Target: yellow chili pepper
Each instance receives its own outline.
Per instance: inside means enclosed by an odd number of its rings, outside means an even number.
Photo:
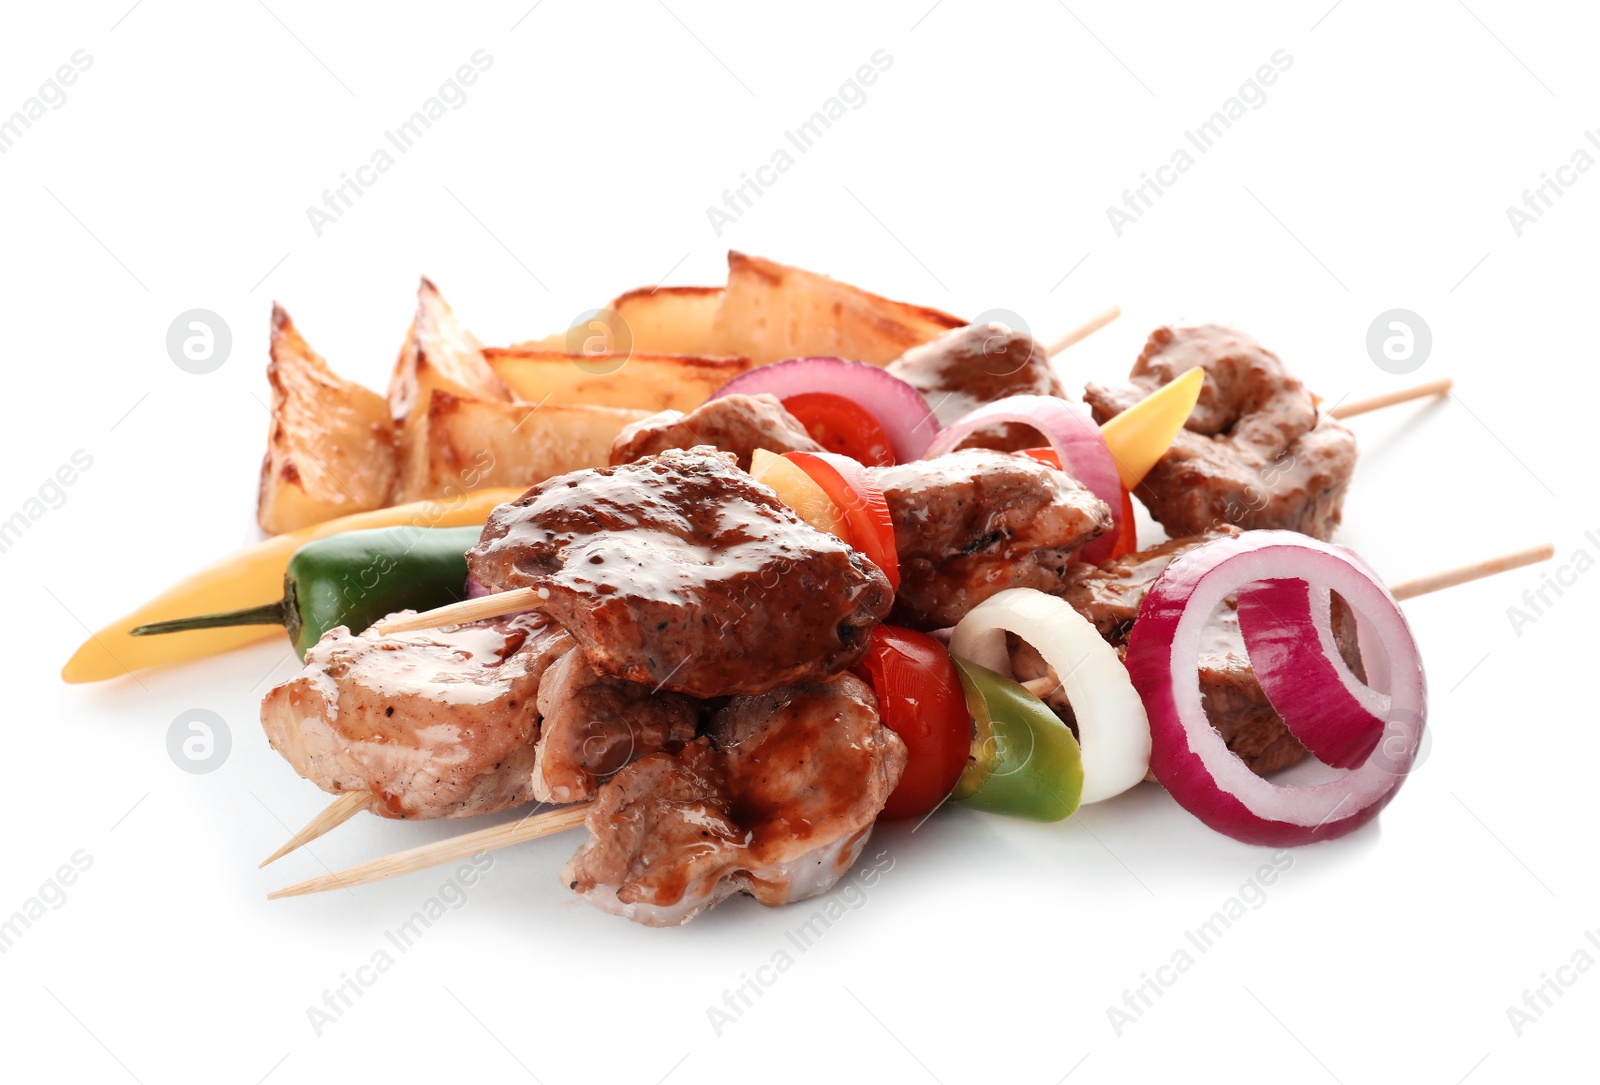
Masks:
[[[289,559],[303,544],[345,531],[397,526],[450,527],[483,524],[493,507],[518,499],[525,490],[505,487],[475,490],[452,500],[423,501],[340,517],[294,532],[271,537],[180,582],[134,612],[106,626],[81,645],[62,670],[62,680],[72,684],[111,679],[140,668],[200,658],[264,638],[283,635],[281,629],[267,624],[194,630],[157,636],[133,637],[128,632],[140,625],[188,617],[198,613],[254,607],[282,596]]]
[[[1166,453],[1194,409],[1205,381],[1205,370],[1197,367],[1187,371],[1171,382],[1106,422],[1100,431],[1115,460],[1123,486],[1131,491]]]

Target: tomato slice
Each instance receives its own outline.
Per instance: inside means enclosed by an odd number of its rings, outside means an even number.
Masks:
[[[1129,490],[1124,486],[1122,490],[1122,517],[1119,533],[1108,560],[1114,560],[1138,549],[1137,532],[1132,501]]]
[[[896,463],[889,437],[875,416],[853,400],[833,393],[811,392],[784,397],[781,401],[785,407],[827,451],[848,456],[860,463],[872,466],[888,466]]]
[[[923,817],[943,802],[967,767],[973,743],[973,721],[958,670],[945,648],[927,634],[882,624],[873,629],[868,652],[855,671],[872,685],[879,702],[880,719],[905,742],[909,755],[905,771],[883,810],[884,818]]]
[[[781,501],[795,511],[800,518],[819,530],[827,532],[853,545],[848,522],[844,515],[815,481],[798,465],[776,453],[760,448],[753,450],[750,474],[755,480],[773,489]]]
[[[1107,560],[1112,560],[1137,550],[1137,530],[1135,522],[1131,494],[1124,485],[1121,489],[1121,507],[1122,515],[1116,541]],[[1061,468],[1059,457],[1053,448],[1046,447],[1021,450],[1021,454],[1060,471]]]
[[[850,526],[851,544],[882,570],[892,589],[898,591],[900,580],[894,525],[883,493],[857,461],[839,454],[830,453],[788,452],[786,457],[813,479],[845,516]]]

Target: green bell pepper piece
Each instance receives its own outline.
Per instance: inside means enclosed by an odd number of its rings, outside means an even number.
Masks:
[[[1071,731],[1050,708],[1021,685],[981,666],[954,658],[976,727],[970,762],[950,794],[952,801],[983,810],[1036,821],[1060,821],[1072,815],[1079,806],[1084,779],[1080,748]]]

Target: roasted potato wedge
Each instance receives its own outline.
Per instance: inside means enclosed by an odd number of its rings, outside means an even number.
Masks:
[[[584,357],[559,351],[518,348],[486,348],[484,353],[490,367],[521,400],[549,405],[584,404],[655,411],[673,409],[687,412],[704,403],[720,386],[753,366],[748,359],[635,352],[625,359],[617,356]]]
[[[624,426],[654,412],[592,405],[535,404],[474,400],[434,389],[425,405],[418,403],[407,426],[410,448],[395,501],[402,502],[453,496],[471,489],[493,486],[531,486],[556,474],[608,464],[611,444]]]
[[[624,321],[631,332],[633,353],[704,355],[715,353],[712,349],[714,321],[723,295],[722,287],[682,287],[640,288],[616,297],[608,307]]]
[[[685,286],[681,287],[642,287],[616,297],[605,307],[622,318],[628,328],[632,351],[636,354],[678,354],[702,356],[709,353],[713,322],[724,289],[713,286]],[[511,350],[568,353],[580,353],[588,332],[574,328],[537,340],[512,344]]]
[[[708,354],[747,356],[758,365],[807,355],[830,355],[884,366],[912,347],[968,322],[946,313],[887,299],[819,274],[730,251],[728,283],[714,319]]]
[[[388,391],[389,406],[396,423],[408,418],[415,404],[426,402],[428,391],[439,390],[466,398],[509,401],[513,395],[484,362],[481,342],[460,322],[432,282],[425,277],[420,282],[416,315],[400,352]]]
[[[282,306],[273,305],[268,380],[271,387],[271,420],[268,446],[261,468],[258,502],[258,523],[269,534],[284,533],[337,516],[382,507],[387,503],[397,471],[395,432],[387,403],[378,393],[334,375],[323,358],[309,347]]]

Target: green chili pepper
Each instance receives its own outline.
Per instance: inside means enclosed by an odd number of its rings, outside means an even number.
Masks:
[[[477,543],[482,531],[479,527],[429,528],[401,526],[340,533],[305,544],[292,555],[285,570],[283,599],[256,607],[144,625],[130,631],[136,636],[240,625],[280,624],[285,627],[300,659],[328,630],[342,625],[359,632],[390,613],[405,609],[427,610],[463,599],[467,574],[465,551]]]
[[[1037,821],[1059,821],[1068,817],[1078,809],[1084,780],[1080,748],[1070,729],[1044,703],[1019,684],[981,666],[955,658],[976,728],[970,762],[951,792],[951,800],[984,810]]]

